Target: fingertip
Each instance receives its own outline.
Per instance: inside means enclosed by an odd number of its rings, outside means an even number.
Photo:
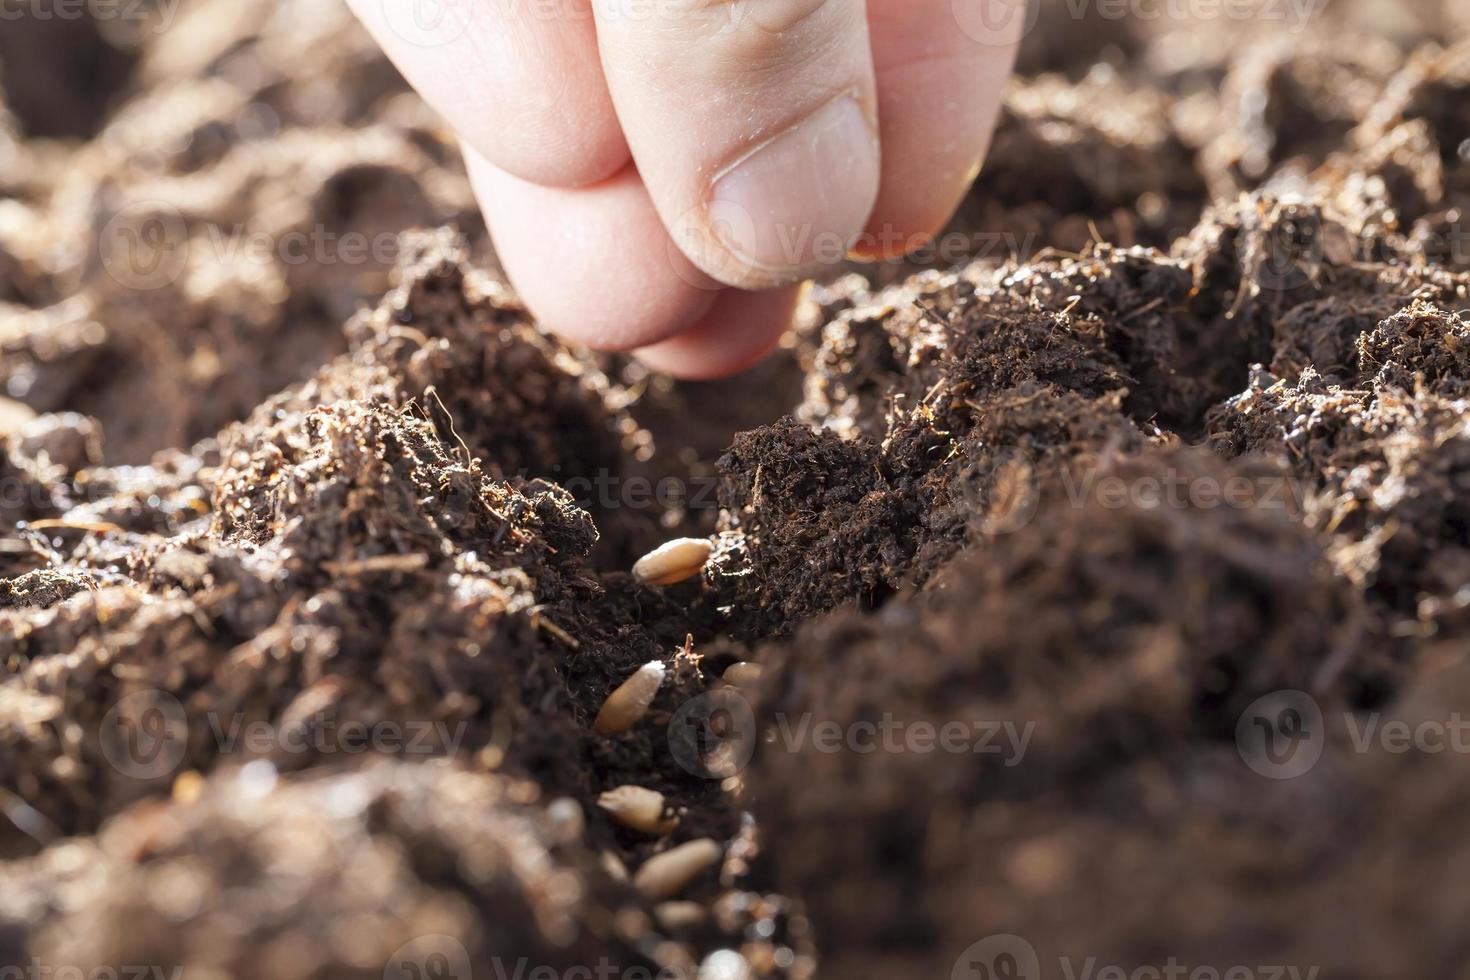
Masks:
[[[604,351],[630,350],[658,343],[692,328],[715,304],[723,288],[698,270],[670,243],[634,168],[628,166],[608,180],[590,187],[569,190],[533,184],[504,171],[472,151],[465,152],[471,180],[507,275],[541,326],[573,342]]]
[[[407,80],[442,115],[464,143],[501,168],[528,181],[559,187],[585,186],[606,179],[627,164],[630,156],[597,55],[597,44],[591,12],[581,0],[528,5],[516,0],[476,0],[472,3],[425,3],[421,0],[348,0],[348,5]]]
[[[765,291],[729,290],[720,295],[713,307],[691,329],[658,344],[639,349],[636,354],[639,360],[654,370],[688,380],[713,380],[737,374],[756,365],[774,350],[791,324],[803,287],[789,286]]]

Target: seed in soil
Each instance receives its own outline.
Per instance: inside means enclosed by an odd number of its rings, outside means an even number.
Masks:
[[[631,829],[651,834],[666,834],[677,825],[677,817],[664,817],[666,802],[662,793],[639,786],[625,785],[602,793],[597,802],[616,822]]]
[[[705,906],[699,902],[687,901],[669,901],[658,904],[653,910],[655,919],[663,929],[671,931],[698,925],[705,920]]]
[[[635,577],[650,585],[663,586],[676,584],[700,574],[713,553],[713,546],[707,539],[693,538],[682,538],[667,542],[641,558],[635,563],[632,570]]]
[[[763,669],[759,664],[741,661],[733,664],[724,671],[722,678],[726,683],[736,687],[751,687],[757,684],[761,680]]]
[[[600,734],[616,734],[628,731],[645,715],[663,681],[665,668],[661,662],[652,661],[644,665],[608,696],[594,722],[594,729]]]
[[[650,858],[641,866],[633,878],[633,885],[648,898],[665,899],[676,895],[702,873],[717,863],[723,854],[720,844],[708,837],[687,842]]]

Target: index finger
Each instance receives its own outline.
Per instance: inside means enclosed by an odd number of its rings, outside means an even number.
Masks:
[[[412,85],[442,115],[465,142],[498,167],[525,180],[552,186],[582,186],[604,179],[621,169],[630,158],[598,60],[597,43],[589,0],[348,0],[349,6]]]

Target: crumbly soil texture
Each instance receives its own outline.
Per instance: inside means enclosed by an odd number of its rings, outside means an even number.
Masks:
[[[1470,694],[1470,303],[1470,57],[1462,14],[1428,4],[1335,3],[1295,32],[1259,19],[1131,22],[1077,4],[1040,3],[983,174],[936,249],[901,263],[849,268],[814,286],[784,346],[746,378],[697,386],[650,375],[629,358],[577,351],[540,332],[499,271],[450,136],[341,9],[311,0],[194,0],[148,7],[130,21],[13,19],[0,34],[0,962],[275,980],[663,975],[708,980],[1207,975],[1448,978],[1462,975],[1470,900],[1470,770],[1460,718]],[[638,557],[678,536],[709,540],[712,557],[691,579],[656,587],[630,574]],[[602,707],[614,693],[647,709],[612,727]],[[622,787],[655,808],[640,817],[602,795]],[[622,685],[663,672],[641,701]]]

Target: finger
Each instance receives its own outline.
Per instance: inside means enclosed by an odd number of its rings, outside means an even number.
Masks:
[[[598,61],[594,22],[586,0],[349,0],[349,5],[406,78],[447,121],[464,142],[502,169],[528,180],[554,186],[580,186],[606,178],[626,165],[628,153]]]
[[[623,129],[652,199],[675,241],[697,265],[722,282],[749,289],[789,283],[841,260],[866,223],[878,191],[880,164],[873,71],[863,0],[673,0],[651,5],[644,0],[601,0],[596,6],[598,37],[605,71]]]
[[[710,380],[731,375],[753,366],[774,350],[792,320],[801,289],[798,285],[753,292],[731,289],[721,294],[711,310],[692,328],[663,343],[637,350],[637,357],[655,370],[691,380]]]
[[[671,243],[633,166],[592,187],[573,189],[544,187],[516,178],[469,150],[465,157],[472,182],[506,272],[540,325],[572,341],[601,350],[627,350],[662,341],[692,326],[711,309],[723,288],[699,271]]]
[[[992,0],[867,0],[877,83],[883,170],[881,188],[868,228],[855,249],[865,258],[894,258],[923,244],[944,227],[976,177],[990,142],[1025,21],[1025,6]]]

